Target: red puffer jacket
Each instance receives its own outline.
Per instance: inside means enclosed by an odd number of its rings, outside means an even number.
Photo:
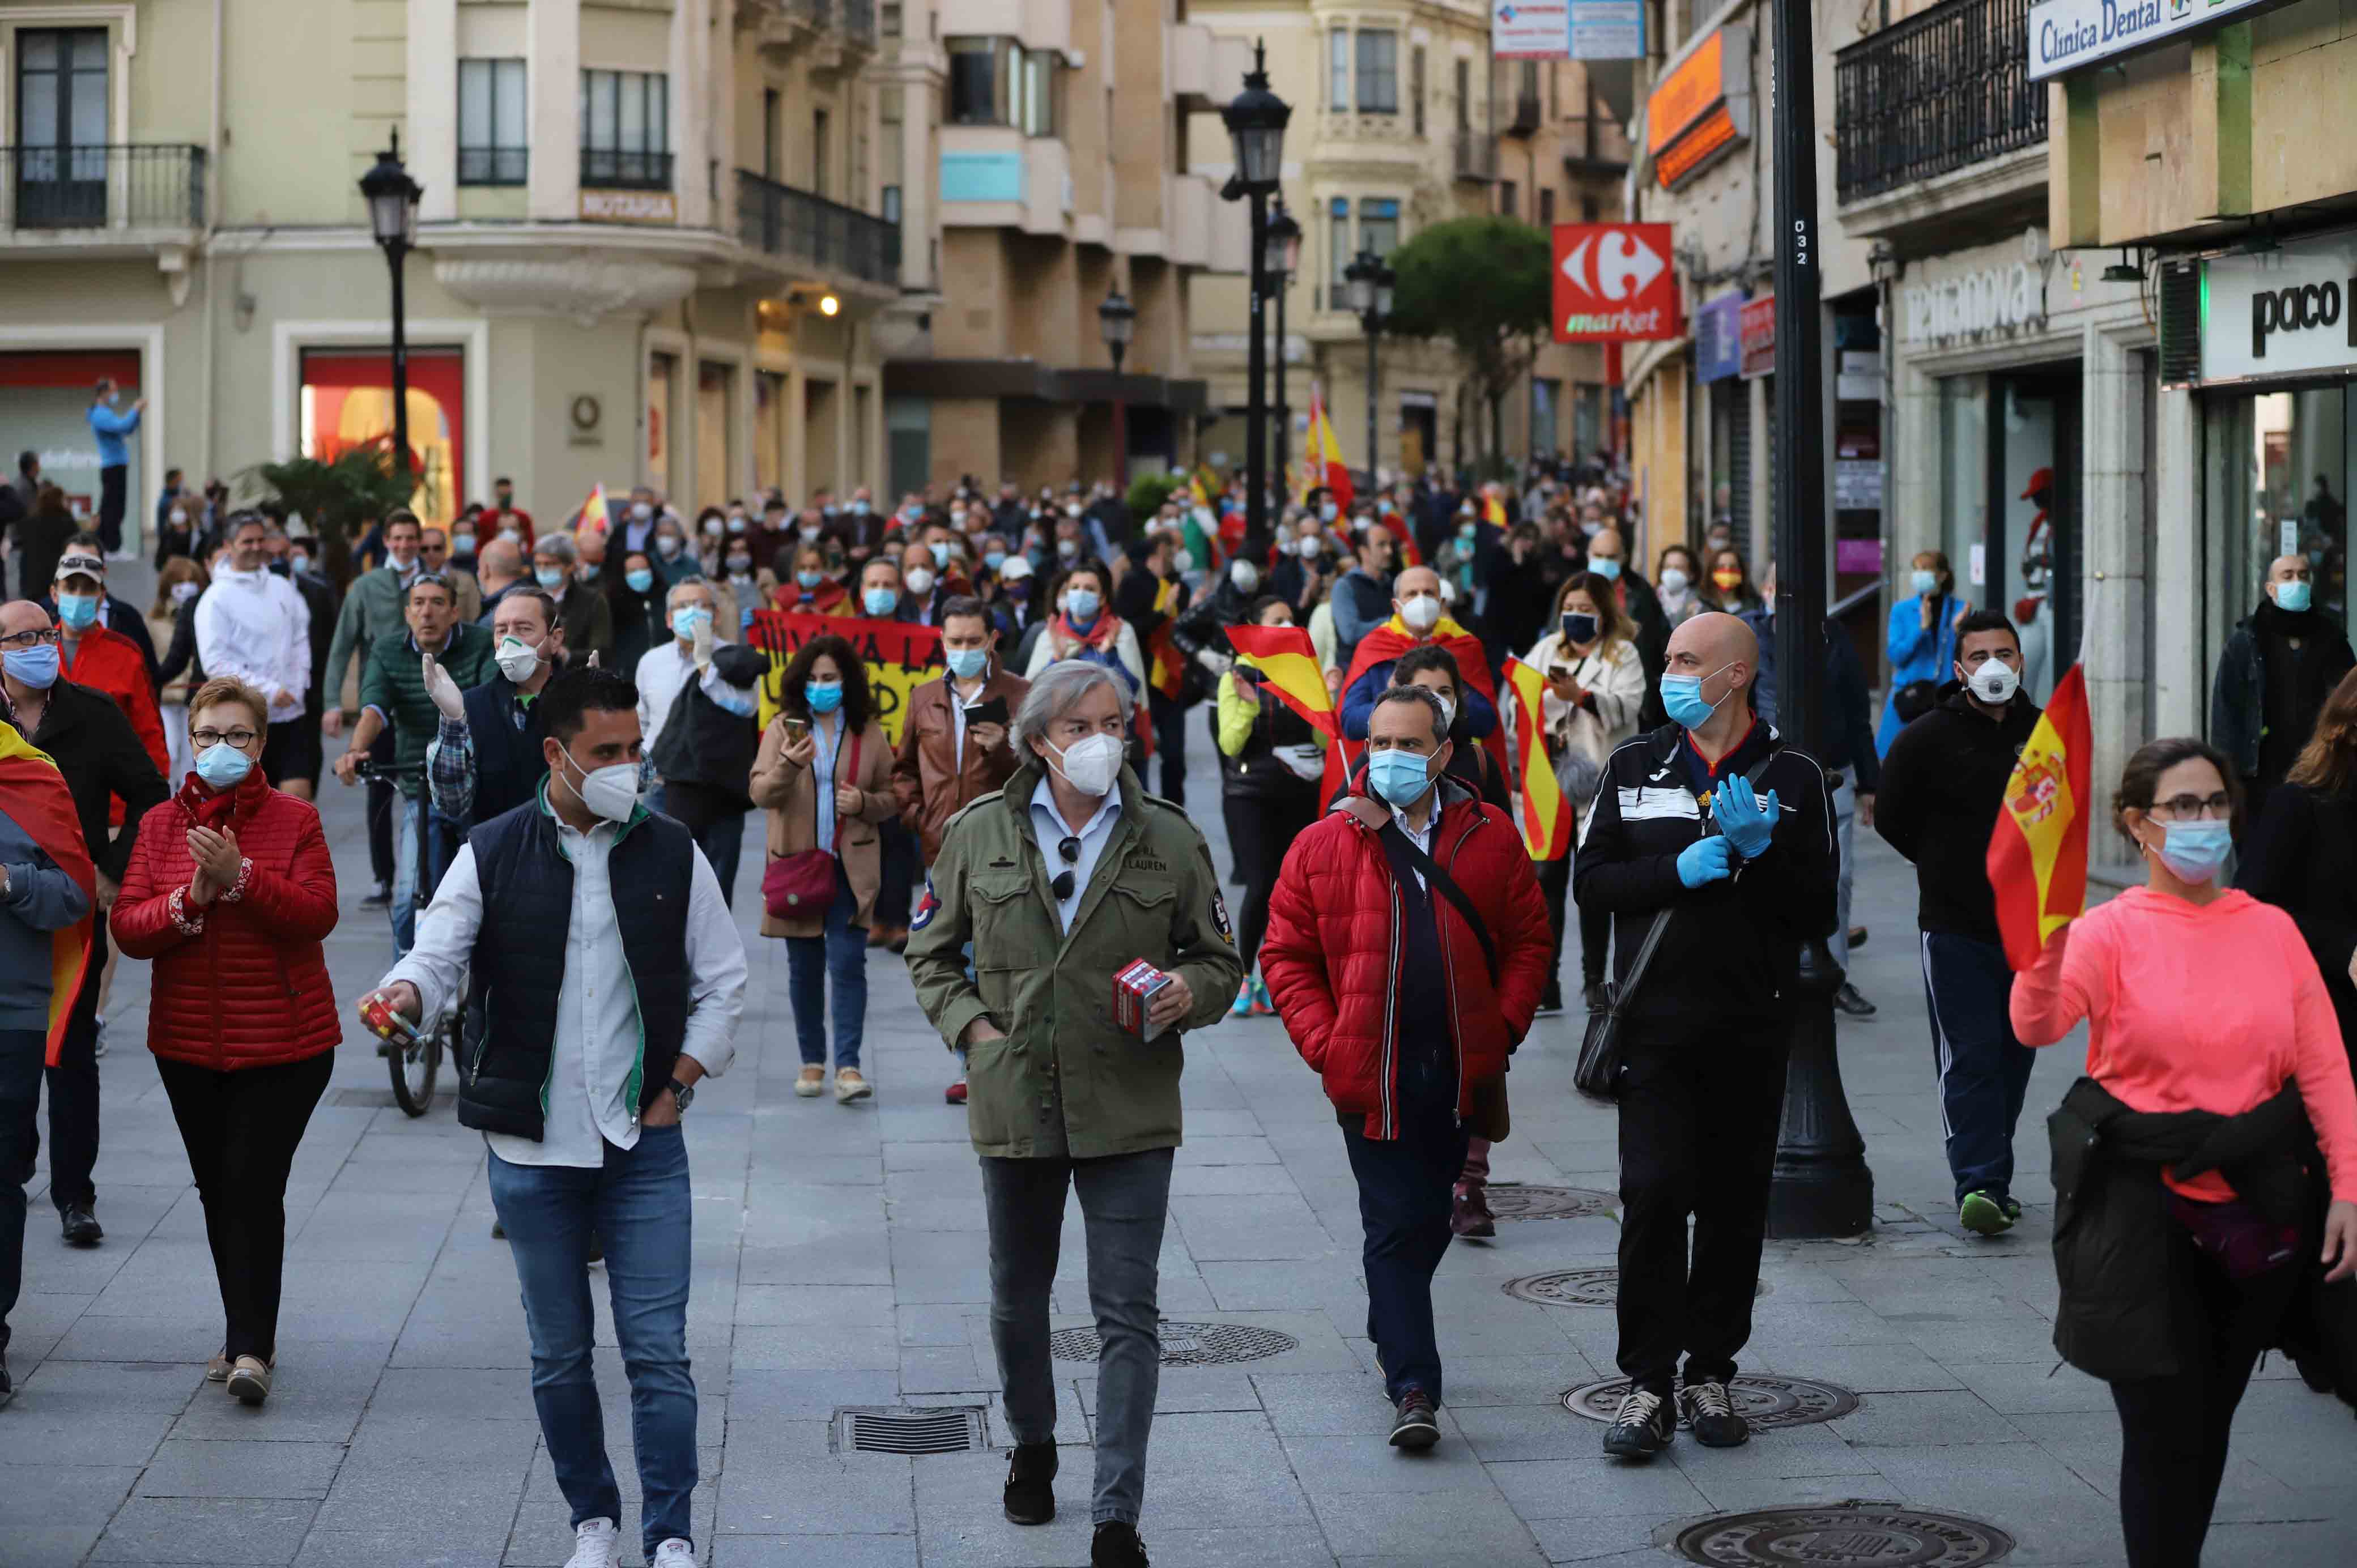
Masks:
[[[160,1058],[220,1070],[284,1065],[336,1048],[342,1027],[320,944],[339,918],[334,873],[316,808],[270,787],[258,768],[231,791],[215,795],[192,773],[178,795],[147,813],[109,923],[114,941],[127,957],[154,960],[148,1047]],[[186,834],[196,824],[233,834],[244,864],[239,886],[201,908],[184,901],[195,870]]]
[[[1388,860],[1363,814],[1380,824],[1389,809],[1359,797],[1348,797],[1291,845],[1271,899],[1268,929],[1260,955],[1261,972],[1289,1035],[1340,1112],[1364,1114],[1370,1139],[1396,1138],[1398,975],[1402,967],[1403,918]],[[1446,984],[1460,1057],[1459,1113],[1471,1110],[1470,1085],[1500,1077],[1534,1018],[1554,951],[1548,916],[1522,836],[1505,815],[1483,804],[1454,779],[1446,779],[1429,854],[1473,900],[1499,953],[1499,980],[1493,987],[1480,940],[1449,899],[1435,891],[1430,900],[1442,943]]]

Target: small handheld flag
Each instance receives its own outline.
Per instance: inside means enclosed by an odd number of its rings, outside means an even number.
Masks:
[[[1268,691],[1327,736],[1339,738],[1339,728],[1331,699],[1308,631],[1298,627],[1234,627],[1228,628],[1228,639],[1240,661],[1262,671]]]
[[[1304,447],[1302,498],[1321,486],[1329,490],[1339,510],[1347,510],[1353,499],[1354,490],[1349,469],[1341,453],[1318,383],[1312,382],[1309,418]]]
[[[1540,671],[1511,658],[1503,667],[1504,683],[1512,703],[1515,743],[1520,760],[1522,822],[1527,851],[1534,863],[1561,860],[1571,848],[1572,812],[1546,753],[1544,714],[1544,682]]]
[[[2094,806],[2090,785],[2091,723],[2082,666],[2074,665],[2063,676],[2012,771],[1987,852],[1986,864],[2007,963],[2018,972],[2034,966],[2051,933],[2083,912],[2086,894],[2089,823]]]
[[[602,532],[609,529],[609,511],[602,482],[593,485],[593,489],[581,510],[580,526],[594,528]]]

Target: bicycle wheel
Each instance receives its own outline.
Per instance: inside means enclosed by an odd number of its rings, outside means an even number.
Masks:
[[[442,1030],[438,1028],[386,1054],[395,1102],[411,1118],[423,1117],[430,1108],[443,1053]]]

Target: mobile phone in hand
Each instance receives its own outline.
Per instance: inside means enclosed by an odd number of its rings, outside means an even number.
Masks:
[[[1009,710],[1006,697],[1002,694],[984,703],[967,705],[964,711],[966,723],[970,725],[984,724],[1007,725],[1009,721]]]

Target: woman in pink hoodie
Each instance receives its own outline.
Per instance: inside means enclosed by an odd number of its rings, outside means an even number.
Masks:
[[[2033,1047],[2059,1042],[2083,1018],[2090,1026],[2087,1074],[2133,1113],[2210,1112],[2233,1118],[2255,1110],[2294,1081],[2324,1156],[2331,1193],[2321,1245],[2330,1280],[2357,1273],[2357,1095],[2331,1004],[2311,954],[2288,914],[2220,884],[2242,811],[2236,784],[2221,754],[2196,739],[2165,739],[2144,746],[2128,762],[2114,802],[2114,823],[2147,861],[2147,882],[2093,909],[2052,936],[2036,966],[2016,975],[2009,1009],[2018,1039]],[[2257,1219],[2217,1170],[2179,1179],[2164,1166],[2167,1265],[2172,1297],[2187,1305],[2171,1318],[2173,1373],[2112,1381],[2124,1434],[2120,1501],[2130,1568],[2197,1564],[2225,1463],[2232,1420],[2259,1352],[2270,1345],[2302,1272],[2298,1254],[2232,1270],[2193,1238]]]

